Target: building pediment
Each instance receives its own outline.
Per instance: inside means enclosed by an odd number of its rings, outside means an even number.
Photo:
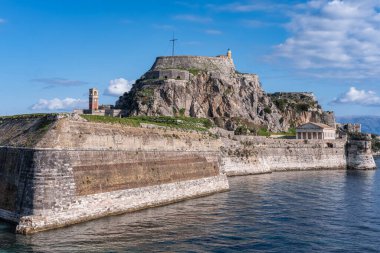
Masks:
[[[334,130],[334,128],[332,128],[332,127],[325,124],[319,123],[310,122],[306,123],[297,127],[297,129],[314,129],[319,130],[328,129],[332,129]]]

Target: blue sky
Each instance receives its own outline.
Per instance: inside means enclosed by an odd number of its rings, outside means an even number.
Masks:
[[[215,1],[154,1],[100,0],[54,0],[44,1],[0,0],[0,115],[54,111],[70,111],[73,107],[86,107],[88,88],[97,87],[101,92],[100,103],[113,104],[120,93],[129,89],[132,83],[151,67],[156,56],[172,54],[170,41],[173,31],[178,39],[176,50],[177,55],[198,55],[213,56],[226,53],[227,48],[231,48],[235,64],[239,71],[259,74],[264,89],[268,92],[281,91],[313,91],[325,110],[334,110],[337,115],[379,115],[380,101],[380,2],[376,0],[362,0],[330,1],[324,0],[300,1],[241,0],[231,1],[221,0]]]

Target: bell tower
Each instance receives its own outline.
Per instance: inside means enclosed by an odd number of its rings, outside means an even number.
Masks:
[[[89,110],[92,111],[97,110],[99,109],[98,102],[98,90],[96,88],[92,88],[90,89],[89,90]]]

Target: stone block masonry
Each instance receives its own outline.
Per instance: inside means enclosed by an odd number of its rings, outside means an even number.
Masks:
[[[164,57],[157,57],[156,60],[151,69],[153,71],[169,69],[200,70],[211,72],[223,73],[227,75],[235,73],[235,67],[232,61],[227,58],[217,57],[193,56],[170,56]]]
[[[113,215],[215,193],[229,189],[227,177],[220,173],[219,164],[219,141],[205,134],[183,132],[171,130],[134,128],[116,125],[75,121],[64,118],[56,121],[51,128],[37,143],[33,148],[14,145],[0,147],[0,191],[6,194],[0,194],[0,218],[18,223],[17,232],[27,234],[77,223],[109,215]],[[20,134],[16,143],[24,143]],[[5,144],[5,140],[0,140]]]
[[[227,175],[246,175],[291,170],[339,169],[371,169],[375,166],[368,141],[351,141],[347,144],[345,140],[284,140],[246,136],[238,136],[217,138],[206,133],[183,131],[164,128],[140,128],[114,124],[92,123],[79,119],[58,116],[55,121],[38,119],[9,119],[0,124],[0,218],[18,223],[17,233],[28,234],[69,225],[110,215],[114,215],[229,190]]]
[[[347,165],[347,159],[345,149],[345,141],[341,140],[323,141],[325,140],[280,140],[265,138],[257,138],[241,137],[236,141],[231,141],[222,148],[222,167],[224,172],[231,176],[267,173],[278,171],[299,170],[336,169],[346,169]]]

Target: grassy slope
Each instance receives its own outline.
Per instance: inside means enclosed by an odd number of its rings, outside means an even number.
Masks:
[[[194,118],[186,117],[178,117],[156,116],[138,116],[123,118],[110,117],[90,115],[81,115],[81,117],[91,122],[111,123],[118,124],[122,124],[130,126],[137,127],[141,126],[141,123],[158,125],[159,126],[169,127],[188,130],[207,131],[212,125],[211,121],[207,119]]]
[[[34,147],[43,137],[50,128],[56,121],[55,114],[31,114],[29,115],[0,116],[0,146]]]

